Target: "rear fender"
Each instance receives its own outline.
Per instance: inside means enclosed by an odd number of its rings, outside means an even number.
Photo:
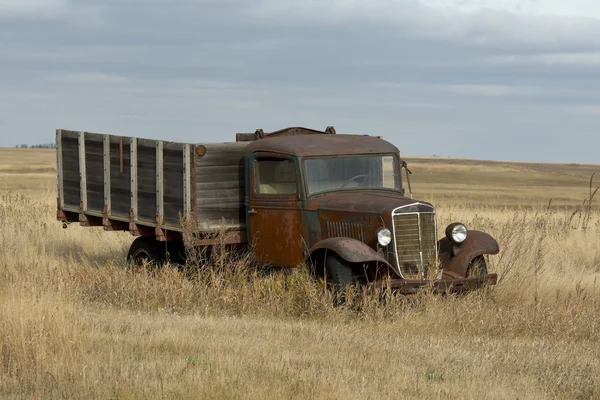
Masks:
[[[310,249],[310,257],[308,261],[314,265],[320,260],[325,252],[330,251],[334,252],[343,259],[351,263],[362,264],[376,264],[387,267],[391,274],[395,274],[399,278],[401,277],[394,267],[384,258],[380,254],[364,243],[355,239],[344,237],[339,237],[335,238],[330,238],[320,241]]]
[[[466,277],[469,264],[477,257],[486,254],[499,254],[499,246],[496,240],[488,234],[480,231],[469,231],[467,238],[462,244],[455,244],[445,237],[438,241],[439,257],[445,277],[454,279]]]

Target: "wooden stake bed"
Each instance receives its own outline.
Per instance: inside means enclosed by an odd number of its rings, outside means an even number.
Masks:
[[[248,143],[243,142],[194,144],[171,142],[65,130],[57,130],[58,219],[64,222],[79,222],[85,226],[103,226],[105,230],[129,230],[133,235],[155,236],[160,240],[181,239],[184,220],[192,220],[202,231],[213,232],[223,228],[239,232],[235,236],[239,242],[245,242],[244,181],[244,155]]]

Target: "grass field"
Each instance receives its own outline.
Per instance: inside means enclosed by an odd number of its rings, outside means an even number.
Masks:
[[[64,231],[56,219],[56,186],[53,150],[0,149],[0,398],[92,398],[117,399],[160,398],[323,399],[416,398],[497,399],[600,398],[600,213],[597,207],[581,207],[589,191],[589,177],[596,171],[600,185],[600,166],[495,162],[433,158],[409,159],[415,196],[437,205],[440,227],[458,219],[471,228],[488,231],[500,241],[501,254],[489,258],[489,268],[500,275],[499,285],[464,296],[388,296],[381,300],[375,295],[356,296],[351,307],[334,308],[319,284],[304,273],[259,277],[246,270],[245,260],[217,259],[215,269],[186,274],[170,267],[155,273],[128,270],[123,263],[132,237],[124,233],[106,233],[102,229],[73,226]]]

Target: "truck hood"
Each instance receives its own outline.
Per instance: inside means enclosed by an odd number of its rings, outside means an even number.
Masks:
[[[350,191],[326,193],[308,199],[306,205],[306,210],[317,211],[337,211],[363,213],[376,213],[389,214],[396,208],[412,204],[419,203],[430,205],[429,203],[411,199],[390,191],[374,191]]]

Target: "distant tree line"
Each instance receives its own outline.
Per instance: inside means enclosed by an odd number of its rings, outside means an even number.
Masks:
[[[35,148],[33,149],[42,148],[56,148],[56,144],[54,143],[50,143],[46,144],[41,144],[31,145],[24,144],[16,145],[15,148]]]

